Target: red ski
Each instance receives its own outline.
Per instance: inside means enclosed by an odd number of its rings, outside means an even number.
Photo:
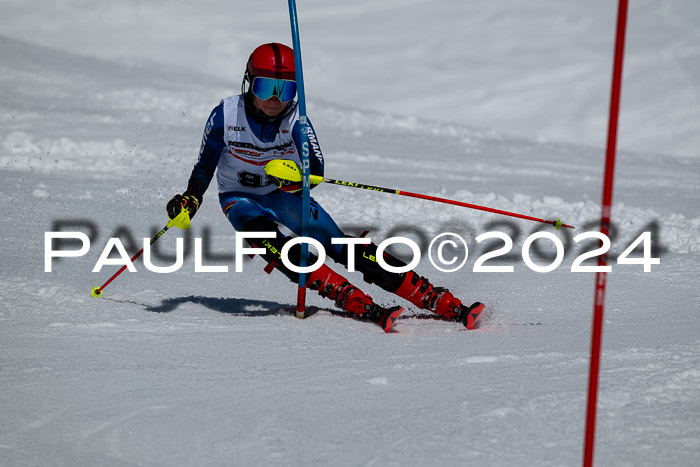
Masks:
[[[463,323],[467,330],[471,330],[478,327],[480,317],[485,308],[485,305],[479,302],[474,302],[471,306],[467,307],[462,306],[462,311],[459,316],[459,320]]]
[[[368,318],[379,325],[387,333],[394,325],[396,321],[403,312],[403,308],[400,306],[396,306],[389,308],[384,308],[375,304],[374,309],[369,314]]]

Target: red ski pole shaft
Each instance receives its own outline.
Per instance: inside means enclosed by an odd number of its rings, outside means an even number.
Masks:
[[[332,184],[388,193],[417,198],[474,209],[523,219],[553,225],[558,229],[559,227],[576,228],[570,225],[561,223],[559,219],[555,221],[548,220],[525,215],[478,205],[437,197],[409,192],[391,188],[387,188],[375,186],[324,178],[323,182]]]
[[[125,270],[127,269],[127,265],[124,265],[109,279],[101,286],[96,290],[96,294],[100,294],[103,289],[108,285]],[[132,263],[142,255],[144,251],[143,247],[142,249],[131,258]]]
[[[92,294],[95,298],[100,295],[105,287],[106,287],[114,280],[128,267],[124,265],[111,277],[100,287],[96,287],[92,289]],[[150,241],[151,245],[167,231],[174,224],[170,220],[167,225],[157,234]],[[144,252],[144,248],[140,249],[130,260],[132,263],[138,259]]]

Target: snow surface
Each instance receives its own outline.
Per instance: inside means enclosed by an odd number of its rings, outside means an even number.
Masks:
[[[349,233],[369,228],[374,240],[402,234],[423,241],[449,230],[469,240],[470,254],[466,267],[453,275],[436,271],[425,258],[417,270],[467,301],[487,302],[490,312],[481,329],[469,332],[409,307],[392,334],[338,312],[327,301],[310,292],[311,318],[301,321],[289,314],[296,288],[279,274],[265,275],[259,260],[245,261],[243,274],[233,273],[233,233],[210,190],[189,234],[169,232],[156,243],[161,253],[173,253],[176,237],[205,237],[216,264],[229,266],[230,273],[195,273],[192,254],[176,274],[154,274],[137,262],[138,273],[124,273],[96,300],[88,294],[117,268],[91,272],[109,236],[120,236],[129,250],[165,225],[164,203],[185,186],[209,109],[237,88],[239,72],[251,48],[267,39],[289,42],[286,5],[202,2],[196,8],[184,2],[53,3],[37,8],[23,2],[4,1],[0,42],[0,205],[6,221],[0,235],[0,465],[574,465],[580,463],[584,430],[593,289],[593,274],[569,272],[574,258],[595,244],[573,245],[573,235],[594,229],[599,215],[612,34],[611,2],[543,2],[527,7],[512,2],[305,2],[299,6],[311,115],[327,158],[327,176],[446,197],[576,224],[577,230],[556,233],[570,248],[557,271],[538,275],[517,259],[525,236],[541,228],[529,223],[414,199],[321,185],[313,194]],[[693,465],[700,455],[700,336],[699,299],[700,160],[698,156],[697,7],[694,1],[644,2],[632,2],[621,145],[640,150],[619,152],[615,193],[613,259],[644,230],[650,230],[661,264],[644,274],[641,266],[615,265],[609,276],[599,406],[596,459],[600,465]],[[58,228],[93,234],[91,249],[85,257],[54,260],[52,273],[44,273],[44,233]],[[513,259],[487,263],[514,265],[515,273],[472,273],[474,262],[485,249],[473,237],[490,230],[502,230],[514,237]],[[407,304],[350,274],[350,278],[380,302]],[[447,70],[439,85],[427,86],[432,68],[445,62]],[[466,97],[449,88],[456,75],[475,80],[458,85]],[[488,53],[476,53],[473,43],[488,44]]]

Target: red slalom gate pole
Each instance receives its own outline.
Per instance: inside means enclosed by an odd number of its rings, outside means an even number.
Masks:
[[[622,77],[624,53],[625,34],[627,18],[628,0],[619,0],[611,96],[605,170],[602,201],[601,226],[601,232],[608,237],[611,220],[611,211],[614,183],[614,176],[618,122]],[[595,439],[597,396],[599,377],[604,308],[607,276],[605,270],[599,270],[596,275],[594,302],[594,313],[592,331],[586,428],[584,448],[583,467],[589,467],[593,466]],[[606,253],[598,257],[598,267],[607,266],[608,257]]]

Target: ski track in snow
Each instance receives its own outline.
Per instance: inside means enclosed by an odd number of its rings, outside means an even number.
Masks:
[[[593,276],[568,272],[574,257],[585,250],[571,246],[562,265],[552,274],[533,273],[519,260],[510,260],[514,274],[471,273],[474,261],[483,252],[472,239],[487,230],[505,230],[514,236],[516,257],[525,237],[540,227],[487,214],[413,199],[322,185],[312,193],[348,232],[368,228],[375,241],[396,234],[430,238],[448,228],[470,239],[470,258],[462,272],[438,273],[424,258],[417,270],[468,301],[477,299],[489,305],[482,327],[472,332],[408,306],[392,334],[333,310],[331,303],[309,292],[310,317],[301,322],[290,314],[296,288],[277,273],[265,274],[259,261],[245,261],[244,270],[222,274],[195,274],[191,254],[179,272],[165,275],[148,272],[139,261],[136,274],[125,273],[106,289],[107,299],[93,299],[88,293],[113,273],[114,266],[91,272],[108,237],[121,230],[125,244],[162,228],[165,202],[185,185],[209,107],[227,92],[220,82],[171,70],[93,60],[0,38],[0,49],[12,60],[0,62],[0,86],[9,90],[0,117],[0,205],[7,221],[1,234],[0,317],[0,409],[0,464],[15,465],[553,465],[580,463],[586,397]],[[647,225],[657,222],[654,241],[663,259],[646,274],[640,266],[615,265],[609,279],[599,407],[597,461],[604,465],[691,465],[700,453],[700,341],[698,337],[699,165],[697,159],[621,152],[613,217],[618,230],[613,252],[620,253]],[[441,196],[576,224],[577,230],[556,233],[566,242],[598,219],[603,154],[592,147],[538,142],[480,129],[348,108],[317,100],[309,109],[327,157],[327,176]],[[44,272],[44,234],[59,221],[84,232],[95,226],[92,250],[84,257],[54,260],[51,273]],[[193,237],[208,229],[214,255],[233,254],[233,232],[221,214],[212,186],[192,228]],[[399,299],[363,282],[355,272],[347,275],[381,303],[400,303]],[[177,231],[158,240],[160,251],[173,254]],[[37,74],[33,63],[44,63],[45,73]],[[71,105],[41,105],[54,99]]]

